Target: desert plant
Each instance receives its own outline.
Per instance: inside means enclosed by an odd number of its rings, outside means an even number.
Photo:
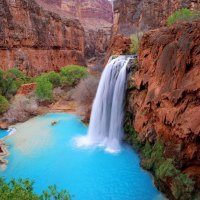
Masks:
[[[1,114],[7,111],[9,107],[9,103],[5,97],[1,95],[0,96],[0,114]]]
[[[178,21],[183,20],[189,20],[198,18],[198,19],[200,18],[200,14],[199,12],[190,10],[186,8],[182,8],[182,9],[176,11],[171,15],[168,17],[167,22],[168,25],[172,25]]]
[[[43,191],[41,195],[36,194],[34,191],[34,186],[33,188],[34,182],[35,181],[31,181],[28,179],[23,180],[21,179],[17,179],[19,180],[12,179],[8,182],[7,182],[2,178],[0,178],[0,192],[1,200],[8,200],[8,199],[12,200],[16,199],[17,200],[69,200],[73,197],[65,190],[58,191],[55,185],[51,186],[49,186],[47,190]]]
[[[62,85],[67,86],[74,86],[82,79],[86,78],[88,75],[87,69],[84,67],[79,66],[75,65],[70,65],[66,67],[64,67],[62,68],[60,73],[61,77],[61,81]]]
[[[48,100],[46,101],[51,101],[53,98],[53,86],[49,80],[48,80],[44,77],[39,77],[36,81],[36,95],[39,99],[39,100],[43,101]]]

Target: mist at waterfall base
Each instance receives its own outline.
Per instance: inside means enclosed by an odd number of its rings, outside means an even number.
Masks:
[[[28,178],[35,181],[34,187],[36,192],[39,194],[50,185],[56,184],[58,189],[66,189],[74,196],[72,200],[155,200],[162,199],[162,197],[153,184],[153,180],[149,174],[139,167],[139,158],[129,145],[122,144],[121,151],[117,154],[111,154],[105,151],[101,148],[94,148],[82,149],[74,146],[74,137],[80,135],[85,136],[88,130],[86,126],[81,122],[79,118],[73,115],[61,113],[54,113],[34,118],[24,123],[15,126],[16,130],[15,134],[8,137],[5,141],[8,145],[9,156],[5,158],[8,162],[7,169],[0,169],[0,176],[9,180],[13,178]],[[55,126],[51,126],[52,121],[58,122]]]
[[[124,56],[120,56],[114,59],[108,63],[103,72],[101,78],[96,95],[92,109],[91,117],[89,126],[89,130],[87,136],[75,138],[76,146],[85,148],[86,147],[97,146],[104,147],[106,151],[116,153],[120,151],[121,142],[123,134],[124,103],[126,101],[124,100],[126,87],[127,71],[127,67],[131,59]]]

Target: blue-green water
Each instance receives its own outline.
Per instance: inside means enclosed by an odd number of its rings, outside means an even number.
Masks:
[[[7,158],[9,162],[8,166],[4,171],[0,171],[0,175],[7,179],[20,177],[35,180],[35,190],[39,193],[49,185],[56,184],[59,189],[66,189],[74,196],[73,200],[151,200],[164,199],[154,186],[151,176],[140,168],[139,163],[139,158],[129,145],[124,144],[120,153],[116,154],[109,154],[100,148],[92,149],[79,149],[74,146],[74,137],[87,134],[87,127],[80,121],[78,117],[68,114],[49,114],[47,115],[34,118],[22,124],[16,125],[17,133],[9,137],[5,140],[11,146],[7,149],[11,152]],[[51,126],[51,122],[55,120],[59,121],[55,126]]]

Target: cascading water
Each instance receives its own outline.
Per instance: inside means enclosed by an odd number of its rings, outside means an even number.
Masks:
[[[92,146],[101,146],[105,147],[106,151],[112,152],[116,152],[120,151],[120,144],[123,134],[124,103],[124,99],[126,87],[127,71],[127,67],[130,61],[134,57],[119,56],[108,63],[104,70],[100,81],[95,99],[93,105],[89,127],[88,136],[76,138],[76,142],[77,146],[81,147]]]

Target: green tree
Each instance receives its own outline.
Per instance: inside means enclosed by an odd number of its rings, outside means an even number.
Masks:
[[[53,71],[52,71],[48,73],[47,74],[47,79],[51,82],[54,87],[58,87],[61,83],[60,76],[59,74]]]
[[[9,103],[5,97],[1,95],[0,96],[0,114],[6,112],[9,108]]]
[[[0,94],[8,98],[9,98],[16,93],[16,92],[21,85],[27,82],[28,78],[25,74],[18,69],[17,68],[14,68],[10,69],[5,72],[1,70],[0,71]]]
[[[34,186],[34,181],[29,181],[29,179],[21,180],[23,179],[18,179],[17,181],[14,179],[13,179],[8,182],[7,182],[2,178],[0,178],[0,194],[1,200],[71,200],[72,196],[65,190],[58,191],[55,185],[53,186],[49,186],[47,190],[43,191],[41,195],[36,194],[33,190],[34,190],[33,184]]]
[[[53,98],[53,86],[50,81],[48,81],[45,77],[41,77],[37,79],[36,82],[36,95],[41,101],[45,101],[46,100],[51,101]]]
[[[86,78],[88,75],[87,69],[84,67],[79,66],[75,65],[69,65],[69,66],[62,68],[60,73],[61,77],[61,83],[65,86],[74,86],[82,79]]]

